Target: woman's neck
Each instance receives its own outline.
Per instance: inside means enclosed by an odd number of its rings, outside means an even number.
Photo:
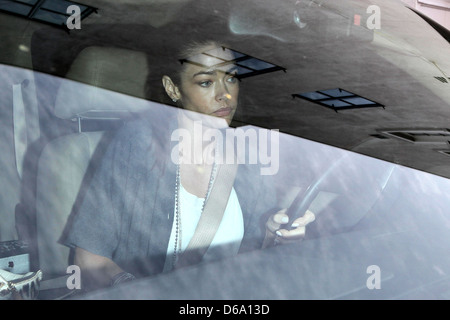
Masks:
[[[183,129],[183,137],[179,140],[180,156],[180,163],[187,164],[192,164],[204,166],[205,165],[210,165],[214,163],[215,152],[216,144],[217,144],[215,139],[209,140],[205,135],[206,130],[214,130],[212,127],[206,126],[200,117],[196,119],[189,116],[184,112],[180,112],[178,118],[178,124],[180,129]]]

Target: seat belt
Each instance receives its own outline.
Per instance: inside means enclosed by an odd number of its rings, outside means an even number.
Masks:
[[[217,231],[222,220],[223,215],[226,208],[235,178],[238,166],[235,162],[234,164],[224,164],[218,165],[216,178],[211,190],[210,194],[205,204],[204,210],[200,218],[193,236],[190,241],[186,249],[180,257],[178,262],[175,266],[175,269],[198,263],[199,263],[208,249]]]
[[[25,110],[22,91],[22,83],[17,84],[13,84],[12,88],[13,90],[13,112],[14,144],[16,165],[16,169],[18,174],[21,179],[22,177],[23,167],[23,163],[28,142],[26,129]]]

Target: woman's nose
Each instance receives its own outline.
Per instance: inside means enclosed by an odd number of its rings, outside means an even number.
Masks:
[[[225,83],[220,83],[218,86],[216,94],[216,99],[219,101],[227,100],[231,100],[232,98],[231,94],[229,92],[227,87]]]

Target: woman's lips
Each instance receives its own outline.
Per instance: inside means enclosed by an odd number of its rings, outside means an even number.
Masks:
[[[229,115],[232,111],[232,108],[228,107],[224,107],[219,109],[214,112],[213,111],[213,115],[215,115],[221,117],[225,117]]]

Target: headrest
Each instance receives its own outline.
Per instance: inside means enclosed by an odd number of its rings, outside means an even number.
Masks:
[[[55,105],[55,115],[61,119],[88,118],[115,118],[134,112],[142,111],[149,108],[149,101],[145,100],[149,67],[148,66],[147,55],[143,52],[134,51],[120,48],[91,46],[81,51],[72,64],[66,76],[67,80],[63,81],[57,93]]]

